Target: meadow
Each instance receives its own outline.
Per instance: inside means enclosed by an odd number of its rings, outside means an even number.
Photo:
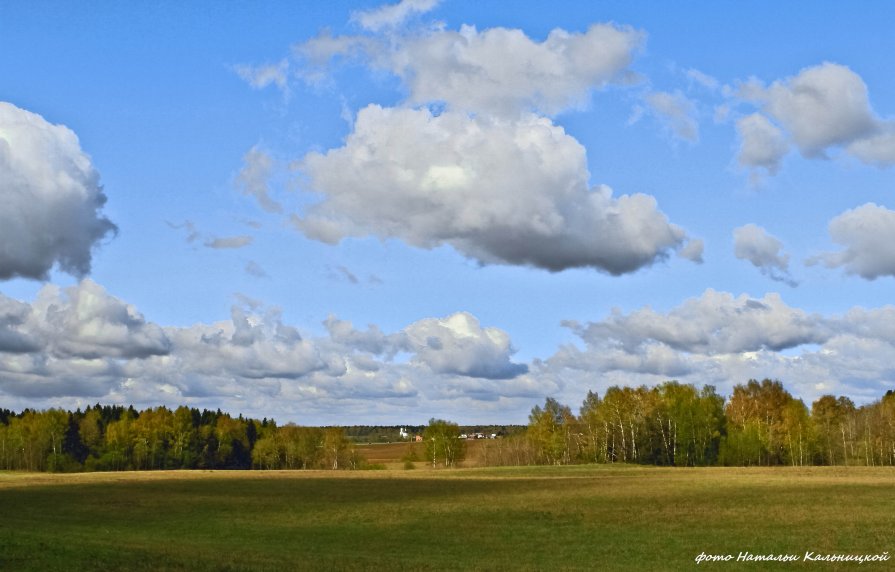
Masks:
[[[62,474],[0,473],[0,570],[690,570],[696,568],[729,569],[889,569],[888,563],[838,564],[823,562],[781,564],[721,562],[695,564],[699,553],[719,554],[836,553],[851,554],[893,552],[895,469],[853,467],[680,469],[614,465],[440,470],[323,471],[190,471]]]

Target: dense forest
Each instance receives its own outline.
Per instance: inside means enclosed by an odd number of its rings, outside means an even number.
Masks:
[[[780,382],[766,379],[735,386],[732,396],[725,400],[712,386],[697,387],[672,381],[653,387],[610,387],[602,397],[589,391],[576,416],[570,407],[550,398],[532,409],[525,431],[502,431],[487,425],[501,436],[478,448],[477,465],[500,465],[596,463],[630,463],[678,466],[735,465],[895,465],[895,392],[889,390],[880,400],[858,407],[847,397],[823,396],[809,407],[786,391]],[[98,405],[70,413],[61,409],[13,411],[0,408],[0,470],[54,471],[58,472],[181,469],[354,469],[364,467],[353,442],[392,437],[392,428],[278,426],[273,420],[233,417],[226,413],[185,407],[172,410],[162,407],[138,411],[131,407]],[[468,430],[448,421],[432,419],[428,426],[411,428],[422,432],[427,458],[435,466],[455,466],[463,460],[467,448],[459,436]]]

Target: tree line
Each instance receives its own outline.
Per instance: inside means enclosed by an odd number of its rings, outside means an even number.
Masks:
[[[597,463],[632,463],[668,466],[895,465],[895,392],[889,390],[880,400],[858,407],[849,398],[826,395],[813,402],[810,408],[790,394],[779,381],[765,379],[735,386],[732,395],[726,400],[711,386],[697,387],[672,381],[653,387],[610,387],[603,396],[589,391],[576,416],[569,407],[552,398],[531,410],[527,431],[522,435],[487,443],[480,452],[479,464],[493,465]]]
[[[360,461],[342,428],[313,428],[290,425],[278,426],[273,420],[233,417],[226,413],[181,406],[174,410],[160,407],[138,411],[131,407],[98,405],[71,412],[60,409],[38,411],[27,409],[18,414],[6,409],[0,409],[0,469],[56,472],[184,469],[268,469],[355,468]]]
[[[516,465],[592,463],[630,463],[670,466],[895,465],[895,392],[889,391],[877,401],[858,407],[848,397],[824,395],[809,406],[789,393],[779,381],[766,379],[734,386],[732,395],[726,400],[710,385],[700,388],[671,380],[654,387],[610,387],[602,396],[590,390],[576,414],[552,397],[532,409],[526,430],[486,441],[477,448],[477,465]],[[55,471],[93,471],[185,469],[356,469],[364,465],[344,427],[279,426],[272,420],[235,417],[220,411],[160,407],[143,410],[98,404],[72,413],[61,409],[12,411],[0,408],[0,470]],[[465,459],[466,446],[457,423],[434,418],[422,430],[426,459],[415,459],[437,467],[456,467]]]

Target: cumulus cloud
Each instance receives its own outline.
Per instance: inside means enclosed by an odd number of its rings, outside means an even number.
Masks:
[[[269,181],[273,170],[273,160],[268,154],[256,146],[251,149],[243,158],[244,164],[237,176],[237,185],[245,195],[254,197],[263,210],[272,213],[281,213],[283,210],[282,205],[270,197]]]
[[[895,382],[895,307],[855,308],[840,316],[820,316],[786,305],[776,293],[757,298],[709,290],[664,313],[646,307],[626,314],[616,311],[601,321],[583,324],[566,322],[585,347],[565,345],[546,361],[516,362],[509,334],[499,328],[482,326],[476,317],[464,312],[437,318],[424,318],[390,333],[372,324],[363,329],[330,315],[323,336],[305,335],[284,320],[281,310],[242,297],[225,320],[182,327],[160,326],[145,319],[138,310],[87,279],[72,288],[45,287],[31,304],[0,296],[0,394],[8,406],[81,405],[98,400],[147,406],[189,404],[295,420],[335,423],[359,419],[394,422],[394,418],[422,419],[439,415],[462,419],[485,412],[491,418],[521,415],[545,395],[555,395],[572,404],[589,389],[604,391],[608,385],[654,384],[674,377],[686,383],[717,385],[721,394],[750,378],[781,378],[794,393],[809,400],[823,393],[847,394],[857,401],[875,399]]]
[[[749,168],[764,168],[769,174],[774,175],[779,171],[782,160],[789,151],[789,145],[782,131],[761,114],[754,113],[738,120],[736,124],[736,129],[741,142],[737,157],[739,164]]]
[[[345,407],[360,408],[358,414],[389,402],[395,407],[418,406],[420,398],[430,405],[447,394],[470,403],[489,402],[531,392],[535,379],[516,380],[528,371],[527,365],[512,362],[512,345],[505,331],[480,325],[476,318],[464,312],[443,318],[426,318],[390,334],[373,325],[358,330],[348,321],[331,316],[325,321],[326,335],[309,337],[284,321],[281,310],[240,295],[227,320],[181,327],[157,325],[145,319],[134,307],[116,298],[89,279],[69,288],[45,286],[31,304],[0,296],[0,394],[4,399],[47,400],[83,399],[151,405],[207,404],[215,408],[224,405],[263,412],[264,416],[293,412],[328,411],[330,415],[344,415]]]
[[[99,182],[100,178],[89,157],[82,151],[77,136],[64,125],[52,125],[41,116],[0,101],[0,198],[3,204],[0,215],[0,279],[19,277],[44,280],[55,264],[62,271],[80,277],[91,271],[92,251],[101,239],[117,230],[114,224],[100,213],[107,199]]]
[[[692,262],[699,264],[703,264],[704,242],[702,239],[690,239],[682,249],[678,253],[679,256]]]
[[[497,328],[482,328],[475,317],[465,312],[460,312],[443,319],[424,319],[410,325],[405,330],[409,346],[415,354],[418,361],[425,364],[435,372],[480,378],[501,379],[513,378],[528,371],[527,365],[512,362],[511,357],[514,352],[508,334]]]
[[[895,163],[895,122],[882,119],[872,110],[866,85],[860,76],[846,66],[827,62],[820,65],[804,69],[795,76],[773,82],[769,87],[753,79],[740,89],[740,97],[759,105],[764,122],[752,116],[739,122],[737,127],[743,142],[739,157],[740,163],[767,168],[773,175],[785,150],[782,131],[768,121],[768,117],[772,118],[804,156],[810,158],[825,158],[832,149],[841,149],[864,163],[886,166]]]
[[[404,80],[410,91],[410,101],[418,103],[442,101],[453,109],[508,115],[531,110],[549,114],[585,104],[590,92],[618,79],[630,64],[636,51],[642,44],[645,36],[642,32],[609,24],[592,24],[585,33],[575,33],[555,28],[542,43],[534,41],[518,29],[494,28],[481,31],[466,25],[458,31],[440,30],[407,40],[389,62],[392,71]]]
[[[842,267],[848,274],[856,274],[869,280],[873,280],[882,276],[895,276],[895,251],[890,247],[895,241],[895,212],[879,205],[869,203],[845,212],[832,219],[829,225],[830,236],[837,243],[843,246],[844,250],[837,252],[824,253],[810,260],[809,263],[823,262],[827,267],[834,268]]]
[[[103,287],[86,278],[76,286],[62,289],[52,285],[43,288],[32,307],[36,324],[35,329],[46,342],[54,355],[93,359],[101,357],[143,358],[154,355],[167,355],[170,350],[170,343],[162,329],[157,325],[147,322],[135,307],[109,295]]]
[[[696,109],[692,102],[679,92],[671,93],[658,91],[650,93],[645,97],[645,101],[652,114],[660,120],[674,137],[693,143],[699,141],[699,128],[695,117]]]
[[[760,299],[709,290],[698,298],[689,299],[664,315],[646,307],[626,316],[615,310],[607,320],[585,326],[572,322],[566,323],[589,344],[617,347],[630,353],[652,343],[657,343],[682,352],[710,355],[759,351],[765,349],[776,351],[792,348],[805,344],[822,343],[830,337],[831,332],[821,317],[787,306],[777,294],[768,294]]]
[[[554,28],[541,43],[533,40],[520,30],[497,27],[480,31],[464,24],[458,31],[437,27],[417,32],[384,36],[334,36],[324,33],[294,48],[294,52],[303,62],[302,77],[319,84],[332,57],[339,56],[362,59],[375,69],[387,71],[399,77],[408,90],[408,102],[415,105],[442,101],[449,109],[513,117],[521,112],[534,111],[551,115],[566,109],[586,105],[591,92],[613,82],[628,82],[631,74],[627,69],[645,39],[645,34],[631,28],[607,24],[592,24],[584,34]]]
[[[548,116],[589,103],[590,93],[611,83],[631,81],[630,63],[646,37],[641,31],[612,24],[593,24],[582,33],[556,29],[539,42],[517,29],[463,27],[453,31],[442,25],[411,30],[394,27],[408,15],[429,9],[429,5],[405,2],[354,16],[371,34],[337,37],[325,32],[293,48],[305,77],[316,83],[335,60],[348,59],[397,76],[407,96],[395,109],[371,104],[359,111],[343,147],[307,154],[300,164],[309,191],[320,200],[290,217],[295,227],[308,237],[333,244],[347,237],[396,238],[422,249],[446,244],[482,264],[525,265],[554,271],[589,267],[615,275],[633,272],[677,253],[696,262],[701,259],[701,242],[689,242],[684,230],[668,221],[651,196],[640,194],[615,196],[607,186],[590,184],[584,148]],[[681,94],[659,94],[652,99],[656,112],[678,136],[694,141],[698,134],[691,107]]]
[[[820,316],[789,306],[775,293],[759,299],[708,290],[701,297],[688,300],[664,313],[647,307],[625,314],[617,310],[602,321],[585,324],[565,322],[581,339],[586,347],[564,346],[544,364],[553,376],[567,379],[567,384],[604,391],[610,385],[656,384],[673,377],[687,383],[717,385],[722,395],[749,378],[780,378],[794,393],[809,402],[826,393],[846,395],[860,402],[877,398],[895,382],[895,369],[891,365],[895,352],[895,306],[870,309],[855,308],[840,316]],[[595,383],[593,372],[602,373]]]
[[[791,286],[797,286],[797,282],[792,279],[789,270],[789,255],[782,252],[782,242],[762,228],[754,224],[748,224],[733,230],[734,244],[734,255],[741,260],[746,260],[760,270],[762,274],[776,281],[785,283]]]
[[[616,275],[634,271],[662,259],[687,242],[686,232],[669,222],[652,197],[640,194],[615,197],[607,186],[589,187],[584,147],[545,117],[530,116],[515,122],[446,111],[437,117],[425,109],[386,109],[372,104],[359,112],[355,127],[344,147],[306,156],[303,165],[311,189],[324,199],[308,209],[304,217],[293,217],[297,227],[311,238],[334,244],[348,236],[396,237],[423,249],[446,243],[480,262],[527,265],[558,271],[575,267],[591,267]]]
[[[167,356],[171,350],[171,343],[161,327],[146,321],[134,307],[110,295],[98,284],[86,279],[76,286],[63,289],[52,285],[45,286],[31,305],[0,296],[0,391],[29,396],[102,395],[122,379],[121,360],[143,360],[153,356]]]

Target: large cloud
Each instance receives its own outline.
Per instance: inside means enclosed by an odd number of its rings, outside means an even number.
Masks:
[[[438,318],[424,318],[389,334],[372,325],[360,330],[347,321],[330,317],[323,336],[304,335],[284,321],[280,311],[246,299],[232,308],[229,320],[186,327],[162,327],[144,319],[134,307],[112,296],[94,283],[86,281],[68,290],[47,286],[30,305],[0,296],[0,395],[7,407],[81,406],[98,401],[148,406],[189,404],[310,423],[394,422],[440,416],[468,422],[524,420],[524,413],[547,394],[573,404],[590,389],[603,392],[610,385],[654,384],[672,378],[697,385],[714,383],[723,395],[749,378],[778,377],[797,395],[809,401],[825,393],[845,394],[860,402],[874,399],[895,384],[895,307],[856,308],[840,316],[819,316],[787,305],[774,293],[759,299],[710,290],[664,313],[645,308],[626,314],[617,311],[601,321],[587,324],[567,323],[583,342],[583,349],[567,344],[546,361],[515,362],[508,332],[481,323],[465,311]]]
[[[771,235],[764,229],[754,224],[748,224],[733,230],[734,243],[734,253],[736,258],[748,261],[765,275],[776,281],[782,282],[792,286],[798,285],[789,274],[789,255],[782,252],[782,243],[775,237]]]
[[[568,323],[588,344],[601,345],[609,344],[631,352],[637,351],[645,345],[657,343],[681,352],[714,355],[757,351],[763,349],[778,351],[796,347],[804,344],[821,343],[830,338],[831,332],[822,318],[787,306],[777,294],[769,294],[759,300],[743,295],[735,297],[731,294],[709,289],[698,298],[689,299],[666,314],[659,313],[647,307],[627,315],[615,311],[605,320],[583,326],[573,322]]]
[[[344,416],[344,407],[375,409],[371,400],[403,409],[424,400],[430,405],[450,395],[472,403],[531,395],[536,379],[519,379],[529,368],[511,360],[513,350],[508,333],[494,327],[482,327],[474,316],[463,312],[443,318],[425,318],[391,334],[373,326],[358,331],[350,322],[331,317],[326,320],[327,335],[316,337],[304,335],[283,320],[281,312],[245,298],[233,306],[228,320],[182,327],[163,327],[146,320],[134,307],[114,297],[89,279],[66,289],[46,285],[31,304],[0,296],[0,397],[24,400],[32,406],[41,398],[57,405],[76,398],[150,405],[204,404],[279,415],[315,411]],[[428,409],[426,415],[436,415],[439,411]]]
[[[0,101],[0,200],[3,206],[0,210],[0,279],[18,277],[45,279],[55,264],[63,271],[76,276],[82,276],[90,273],[92,249],[102,238],[116,230],[116,226],[101,214],[106,197],[99,183],[99,176],[90,159],[81,149],[77,136],[65,126],[51,124],[41,116]]]
[[[344,59],[396,75],[407,97],[394,109],[371,104],[359,111],[344,147],[308,154],[300,164],[309,190],[322,199],[291,219],[307,237],[334,244],[346,237],[398,238],[415,247],[430,248],[446,244],[483,264],[523,265],[557,271],[573,268],[593,268],[614,275],[629,273],[663,260],[675,251],[692,261],[701,262],[701,241],[689,241],[684,230],[668,221],[651,196],[640,194],[616,196],[604,185],[591,186],[584,147],[549,118],[562,111],[588,104],[591,92],[614,82],[631,82],[630,63],[646,38],[642,32],[612,24],[593,24],[581,33],[555,29],[539,42],[519,30],[503,28],[449,30],[442,25],[410,29],[401,25],[408,16],[431,9],[435,3],[407,1],[354,15],[356,21],[370,33],[354,36],[333,36],[326,32],[293,48],[303,78],[319,83],[335,60]],[[648,103],[677,136],[694,141],[698,136],[692,105],[680,94],[655,93]]]
[[[480,262],[530,265],[556,271],[574,267],[592,267],[616,275],[634,271],[655,262],[686,243],[685,231],[669,222],[652,197],[638,194],[613,197],[607,186],[589,188],[584,147],[548,119],[530,116],[515,122],[450,112],[435,116],[429,110],[387,109],[371,105],[359,112],[354,130],[343,148],[308,155],[303,163],[312,189],[324,198],[295,223],[307,236],[333,244],[348,236],[398,237],[414,246],[429,248],[446,243]]]
[[[749,378],[780,378],[793,393],[809,402],[823,394],[832,393],[849,396],[860,402],[876,399],[885,391],[895,386],[894,343],[895,307],[889,306],[869,310],[856,308],[841,316],[821,316],[788,306],[777,294],[769,294],[760,299],[709,290],[700,297],[688,300],[664,314],[645,307],[625,315],[617,310],[604,320],[586,324],[566,323],[585,343],[584,349],[571,345],[564,346],[546,363],[553,375],[566,379],[567,385],[604,391],[610,385],[656,384],[672,377],[689,383],[717,385],[722,395]],[[595,382],[593,372],[602,373]]]
[[[895,241],[895,212],[879,205],[869,203],[838,215],[829,223],[829,232],[833,240],[844,247],[842,251],[823,254],[815,258],[811,262],[823,261],[828,267],[843,267],[848,274],[857,274],[864,278],[871,280],[884,276],[895,276],[895,251],[891,246]]]

